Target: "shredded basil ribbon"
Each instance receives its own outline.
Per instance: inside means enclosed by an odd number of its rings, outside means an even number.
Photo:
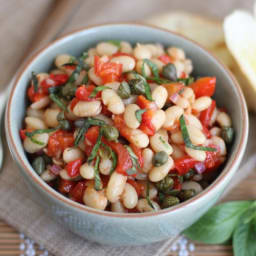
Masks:
[[[127,150],[131,158],[132,162],[132,167],[130,169],[126,170],[126,172],[128,175],[132,175],[137,173],[137,168],[140,168],[140,165],[138,161],[138,158],[133,151],[128,145],[125,145],[125,147]]]
[[[110,171],[110,173],[111,175],[116,168],[117,164],[117,156],[115,152],[107,145],[102,142],[101,144],[105,149],[109,151],[111,159],[112,159],[112,167]]]
[[[151,69],[153,74],[156,79],[159,79],[159,73],[157,65],[148,59],[144,59],[142,65],[142,74],[146,79],[145,68],[145,64],[147,64]]]
[[[170,146],[162,137],[161,135],[159,138],[162,143],[166,149],[170,149]]]
[[[103,187],[99,172],[99,164],[100,158],[98,155],[96,158],[94,169],[94,186],[95,190],[100,191],[98,190],[102,190]]]
[[[166,84],[173,83],[173,81],[165,79],[153,77],[148,77],[148,80],[152,80],[156,82],[158,84]]]
[[[62,101],[56,94],[52,93],[51,92],[49,96],[50,98],[50,99],[56,103],[62,110],[66,111],[67,109],[66,105],[62,102]]]
[[[147,181],[146,194],[146,199],[149,205],[152,209],[156,210],[149,196],[149,189],[150,191],[149,185],[149,181]]]
[[[32,81],[34,89],[34,92],[37,92],[38,90],[38,88],[39,84],[38,86],[39,83],[35,72],[32,71]]]
[[[116,46],[120,49],[121,45],[121,41],[119,40],[108,40],[107,42],[112,44]]]
[[[87,84],[89,80],[88,74],[87,72],[83,79],[81,83],[82,84]]]
[[[90,163],[94,160],[97,155],[97,153],[101,144],[102,134],[102,129],[100,129],[98,137],[96,142],[92,150],[90,155],[87,160],[88,163]]]
[[[188,85],[194,82],[194,78],[193,77],[189,77],[187,78],[179,78],[178,77],[177,82],[180,82],[184,84],[184,85]]]
[[[186,147],[196,150],[206,151],[213,152],[217,151],[216,148],[208,147],[199,146],[193,145],[190,139],[188,131],[186,125],[184,115],[182,115],[179,120],[180,122],[180,126],[184,142],[185,142]]]
[[[144,109],[139,109],[135,111],[135,114],[136,118],[139,122],[140,124],[142,120],[142,114],[146,112],[148,110]]]
[[[96,96],[98,92],[102,91],[106,89],[112,89],[110,87],[104,86],[99,86],[95,88],[90,95],[89,98],[92,98]]]

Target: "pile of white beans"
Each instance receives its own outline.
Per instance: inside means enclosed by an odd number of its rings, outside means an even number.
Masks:
[[[122,99],[117,92],[121,81],[115,81],[103,85],[109,88],[102,91],[100,99],[88,101],[79,101],[71,111],[70,102],[67,103],[66,119],[72,122],[80,118],[93,117],[103,120],[110,125],[114,125],[114,119],[116,115],[122,115],[125,125],[130,130],[129,143],[133,144],[142,150],[144,164],[141,170],[142,174],[136,181],[140,186],[144,187],[144,191],[140,196],[134,187],[126,181],[131,178],[114,171],[111,176],[110,171],[113,163],[108,157],[101,158],[99,166],[100,175],[109,175],[109,180],[105,188],[99,191],[95,190],[94,185],[95,172],[94,165],[86,162],[85,145],[82,140],[77,147],[68,147],[58,156],[53,158],[53,163],[61,167],[59,175],[52,174],[48,165],[40,177],[48,183],[56,179],[72,180],[77,181],[88,180],[83,196],[83,203],[87,206],[102,210],[109,210],[115,212],[144,212],[153,211],[161,208],[158,201],[158,191],[154,183],[161,181],[171,172],[175,172],[175,160],[185,156],[189,156],[197,161],[204,162],[207,155],[205,151],[197,150],[184,146],[183,136],[177,123],[180,117],[184,114],[190,139],[194,145],[206,146],[214,144],[220,149],[220,158],[224,163],[227,152],[226,145],[221,136],[221,127],[232,127],[231,119],[228,114],[216,108],[211,118],[210,138],[207,138],[203,131],[203,127],[199,119],[200,113],[210,107],[212,99],[207,96],[196,98],[193,89],[186,86],[179,96],[178,101],[168,107],[169,99],[168,91],[165,86],[150,82],[149,83],[153,100],[157,107],[151,121],[155,129],[155,135],[149,136],[140,129],[140,123],[135,114],[140,108],[136,103],[137,95],[132,95],[127,99]],[[88,50],[88,56],[84,61],[91,68],[82,71],[74,83],[79,87],[83,78],[88,73],[89,83],[98,86],[103,86],[102,78],[96,74],[94,68],[94,56],[99,56],[101,62],[113,62],[122,64],[122,72],[136,71],[137,73],[142,74],[143,59],[148,59],[156,65],[160,75],[165,64],[158,57],[166,54],[172,59],[179,77],[184,74],[188,77],[192,71],[191,59],[187,59],[183,50],[175,47],[170,47],[166,49],[160,44],[137,44],[133,47],[129,42],[121,41],[120,47],[110,42],[100,42],[95,47]],[[37,101],[31,103],[27,108],[24,127],[30,131],[57,127],[59,123],[57,119],[58,114],[62,111],[57,104],[53,102],[46,96]],[[23,143],[25,151],[30,154],[41,152],[47,153],[47,145],[51,133],[34,134],[34,139],[43,143],[39,144],[34,143],[28,136],[24,139]],[[37,77],[39,84],[51,74],[66,74],[71,75],[72,71],[64,65],[70,62],[71,56],[66,53],[56,56],[55,63],[56,68],[49,73],[38,73]],[[80,168],[80,175],[74,178],[70,177],[65,168],[66,164],[80,158],[84,161]],[[198,194],[203,189],[200,183],[204,175],[198,174],[191,180],[182,183],[182,189],[194,189]],[[154,166],[152,160],[155,154],[162,151],[167,152],[168,160],[161,166]],[[155,209],[151,207],[146,197],[147,180],[150,182],[149,191],[149,197]],[[152,76],[152,69],[145,63],[144,70],[147,76]],[[112,115],[107,117],[101,113],[104,106]],[[78,130],[73,128],[72,132],[75,138]],[[113,57],[111,56],[119,52],[126,54]],[[127,81],[134,78],[132,74],[127,76]]]

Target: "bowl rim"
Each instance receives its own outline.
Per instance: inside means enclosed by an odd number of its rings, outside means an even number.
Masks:
[[[203,198],[207,194],[211,192],[222,183],[237,163],[238,165],[244,153],[248,136],[249,123],[247,107],[245,99],[241,89],[237,81],[231,72],[215,55],[195,41],[173,31],[149,24],[141,22],[112,22],[110,23],[105,23],[88,26],[84,26],[67,33],[48,43],[43,47],[35,51],[26,60],[11,83],[12,87],[9,96],[6,109],[6,131],[9,136],[7,136],[8,140],[8,146],[17,163],[21,165],[23,171],[32,178],[34,183],[40,187],[45,192],[54,199],[61,202],[67,207],[71,207],[81,212],[99,215],[106,217],[129,218],[156,217],[160,215],[167,214],[181,210],[187,206],[192,204],[196,201]],[[238,95],[240,105],[243,119],[242,122],[242,128],[241,139],[234,154],[233,160],[225,166],[224,170],[219,175],[210,186],[194,197],[173,207],[152,212],[136,213],[119,213],[95,209],[71,200],[52,188],[37,175],[33,173],[23,160],[16,146],[11,130],[10,113],[14,92],[19,82],[19,81],[27,67],[43,52],[48,48],[54,44],[65,39],[65,38],[93,28],[99,28],[107,26],[121,26],[119,25],[135,26],[147,28],[151,28],[172,34],[177,36],[192,43],[204,51],[218,63],[224,70],[231,80]]]

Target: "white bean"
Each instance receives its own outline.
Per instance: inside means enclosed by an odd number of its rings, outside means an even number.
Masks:
[[[215,136],[213,136],[210,140],[211,143],[217,146],[218,146],[219,150],[220,150],[220,154],[221,156],[225,156],[227,154],[226,145],[224,141],[221,137]]]
[[[212,115],[210,119],[210,126],[211,126],[216,122],[217,116],[219,112],[216,107],[215,107]]]
[[[108,110],[114,114],[122,114],[125,110],[124,104],[122,100],[114,90],[110,89],[105,89],[102,93],[102,98],[103,104],[107,106]]]
[[[29,107],[29,109],[28,107],[26,113],[28,117],[33,117],[38,118],[42,120],[43,118],[43,114],[45,113],[41,110],[33,109]]]
[[[163,108],[164,104],[165,105],[168,95],[168,93],[165,87],[161,86],[157,86],[153,91],[152,93],[152,97],[159,109]]]
[[[223,127],[230,127],[231,125],[231,119],[227,113],[223,112],[219,112],[217,116],[217,119],[216,119],[220,126]]]
[[[140,125],[140,123],[136,117],[136,111],[140,109],[138,105],[134,104],[130,104],[126,106],[124,114],[124,120],[127,126],[133,129],[135,129],[139,127]]]
[[[58,55],[55,60],[55,64],[57,68],[62,69],[64,64],[70,63],[71,59],[71,55],[65,54],[60,54],[62,55]]]
[[[151,70],[147,63],[143,63],[145,62],[142,60],[138,60],[136,64],[136,71],[141,74],[142,74],[142,69],[143,71],[142,67],[144,66],[144,72],[146,76],[150,76],[151,74]]]
[[[98,114],[100,115],[95,116],[95,118],[99,119],[105,122],[106,124],[114,126],[113,125],[113,120],[106,116],[102,114]]]
[[[197,150],[186,147],[185,146],[185,150],[187,154],[196,160],[201,161],[201,162],[205,161],[206,157],[206,153],[205,151]]]
[[[157,182],[165,178],[169,172],[170,170],[174,168],[174,163],[173,159],[169,156],[167,162],[161,166],[157,167],[153,167],[150,171],[148,176],[150,181],[155,182]]]
[[[172,154],[173,150],[171,145],[168,142],[168,141],[163,138],[160,133],[155,133],[154,135],[150,137],[150,145],[152,149],[156,152],[165,151],[168,155]]]
[[[149,183],[149,197],[150,199],[154,199],[157,195],[158,191],[155,186],[151,183]],[[147,194],[147,181],[139,181],[139,185],[140,183],[143,187],[142,193],[142,197],[146,198]]]
[[[184,60],[185,58],[185,53],[183,49],[175,47],[169,47],[167,50],[168,55],[174,59],[175,61],[178,60]]]
[[[156,57],[160,56],[161,54],[159,55],[160,51],[159,50],[159,45],[153,44],[145,44],[145,48],[146,46],[151,53],[152,57]]]
[[[152,203],[154,207],[154,209],[149,205],[147,199],[139,199],[136,207],[139,212],[152,212],[160,209],[160,207],[156,202],[152,201]]]
[[[114,90],[115,91],[117,91],[120,85],[120,82],[112,82],[110,83],[106,83],[105,86],[110,88]]]
[[[119,57],[115,57],[111,59],[111,62],[122,64],[122,72],[126,72],[131,71],[135,68],[135,62],[134,58],[133,58],[129,56],[117,56]]]
[[[47,144],[48,143],[49,135],[47,133],[44,133],[40,134],[35,134],[32,138],[42,143],[42,145],[40,145],[34,142],[28,137],[26,137],[23,143],[25,151],[29,153],[35,153],[39,151],[44,148]]]
[[[48,170],[45,170],[41,175],[40,177],[46,182],[49,182],[55,179],[56,179],[56,175],[55,175]]]
[[[130,54],[132,54],[133,50],[131,44],[129,42],[123,41],[120,43],[120,52]]]
[[[198,112],[200,112],[208,108],[208,106],[209,108],[212,102],[212,99],[210,97],[206,96],[202,96],[202,97],[197,98],[193,104],[192,105],[192,109]]]
[[[149,142],[149,140],[148,135],[143,132],[139,129],[133,129],[130,136],[130,142],[134,144],[138,147],[140,148],[144,148],[148,146]]]
[[[184,61],[185,69],[185,73],[189,75],[193,71],[193,67],[192,62],[190,59],[185,59]]]
[[[105,55],[109,56],[112,55],[118,51],[118,47],[115,45],[111,43],[107,42],[102,42],[97,44],[96,49],[97,53],[101,56]]]
[[[78,159],[82,159],[84,158],[84,154],[83,153],[79,148],[73,147],[69,147],[65,149],[63,153],[63,158],[64,162],[68,163],[74,161]]]
[[[180,116],[184,113],[184,111],[181,107],[177,106],[173,106],[169,107],[165,112],[166,114],[166,120],[163,126],[165,128],[169,128],[173,126],[175,122],[175,121],[179,120]]]
[[[214,127],[210,129],[210,134],[213,136],[221,136],[221,128],[217,127]]]
[[[152,62],[157,66],[159,72],[161,73],[164,65],[164,63],[158,59],[154,58],[152,58],[151,61]]]
[[[81,179],[80,174],[79,176],[71,177],[69,175],[66,170],[67,169],[62,169],[59,174],[59,175],[62,179],[72,181],[76,181]]]
[[[189,87],[185,87],[182,93],[181,92],[181,96],[185,98],[192,104],[195,100],[195,95],[193,89],[192,89]]]
[[[183,144],[184,142],[182,134],[180,131],[176,132],[171,134],[171,139],[173,143],[178,144]]]
[[[172,158],[175,160],[185,156],[185,154],[182,149],[175,145],[172,145],[173,149]]]
[[[159,129],[157,133],[161,135],[164,140],[167,141],[169,140],[169,136],[167,130],[163,129],[160,129],[160,131]]]
[[[192,143],[193,144],[197,145],[204,144],[206,142],[206,138],[204,134],[201,130],[196,127],[192,125],[187,125],[187,128],[190,139]]]
[[[106,193],[108,200],[112,203],[117,202],[119,199],[124,190],[127,179],[127,177],[121,174],[114,172],[111,176],[108,183]]]
[[[108,158],[101,158],[101,160],[99,166],[99,170],[101,174],[105,175],[109,175],[113,164],[111,160]]]
[[[165,122],[166,118],[165,111],[164,111],[160,109],[159,110],[155,110],[157,111],[153,114],[151,121],[151,122],[155,128],[156,132],[157,131],[162,127]]]
[[[40,119],[35,117],[26,117],[25,120],[26,128],[35,130],[40,129],[46,129],[47,127],[44,122]]]
[[[114,203],[111,203],[111,211],[113,212],[124,213],[128,211],[124,208],[124,207],[121,201],[118,201]]]
[[[104,193],[104,190],[100,191],[96,191],[92,186],[88,186],[85,190],[83,197],[83,200],[84,204],[88,206],[96,209],[103,210],[106,208],[108,201]]]
[[[101,103],[100,101],[79,101],[75,106],[73,109],[73,113],[77,116],[80,117],[84,117],[95,116],[99,114],[100,114],[102,108]]]
[[[138,60],[145,59],[150,59],[152,56],[151,52],[145,45],[137,44],[135,48],[134,49],[133,53],[136,59],[140,59]]]
[[[47,108],[44,113],[44,121],[47,125],[47,126],[55,128],[56,127],[60,124],[59,123],[57,119],[58,114],[61,112],[59,108],[54,109],[52,108]]]
[[[75,121],[76,120],[80,118],[74,114],[70,107],[70,103],[67,107],[67,111],[65,113],[65,117],[69,120]]]
[[[50,101],[51,102],[49,97],[47,96],[45,97],[44,97],[37,101],[31,104],[30,107],[33,109],[38,109],[36,110],[42,109],[49,105]]]
[[[191,114],[185,114],[185,118],[189,126],[190,125],[196,127],[201,130],[203,129],[202,125],[199,119],[195,116]]]
[[[153,166],[152,162],[154,154],[152,150],[149,148],[145,148],[144,150],[143,148],[142,155],[144,162],[142,170],[144,173],[148,173],[152,168]]]
[[[134,187],[128,183],[126,183],[124,189],[124,190],[121,196],[121,199],[124,205],[127,209],[131,209],[135,207],[137,205],[138,199],[138,195]]]
[[[89,180],[94,179],[95,175],[94,166],[87,164],[89,163],[83,163],[85,164],[81,165],[80,170],[80,174],[84,179],[88,179]]]
[[[95,72],[94,68],[91,68],[88,72],[88,76],[90,80],[91,80],[97,85],[102,85],[103,83],[101,78],[95,74]]]
[[[176,103],[176,105],[184,109],[186,109],[190,107],[190,103],[189,102],[186,98],[182,97],[179,97]]]
[[[126,105],[136,103],[138,96],[136,95],[132,95],[127,99],[122,99],[124,104]]]
[[[182,183],[182,189],[185,190],[189,190],[191,189],[195,190],[196,195],[197,194],[201,192],[203,190],[200,184],[194,181],[184,181],[186,182]]]

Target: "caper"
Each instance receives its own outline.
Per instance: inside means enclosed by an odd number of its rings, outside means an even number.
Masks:
[[[32,166],[35,171],[38,175],[41,175],[45,170],[45,166],[46,166],[44,158],[41,156],[39,156],[35,158],[32,163]]]
[[[175,65],[171,63],[166,64],[163,68],[162,71],[162,73],[163,77],[172,81],[176,81],[177,79],[177,71]]]
[[[76,91],[76,87],[72,84],[71,83],[67,83],[66,85],[62,87],[61,92],[61,93],[65,98],[70,99],[74,96]]]
[[[63,120],[59,121],[59,122],[61,129],[62,129],[67,131],[71,129],[71,125],[69,121],[67,120]]]
[[[223,127],[221,131],[221,136],[226,143],[229,144],[232,142],[234,134],[234,131],[232,127]]]
[[[65,120],[65,116],[64,111],[63,111],[59,112],[59,114],[57,116],[57,121],[60,121]]]
[[[84,123],[85,123],[85,119],[81,118],[81,119],[74,120],[76,121],[74,123],[75,127],[79,128],[83,127]]]
[[[166,208],[179,204],[180,202],[179,198],[174,196],[166,196],[163,200],[162,204],[161,205],[162,208]]]
[[[131,90],[129,84],[127,82],[123,81],[120,85],[117,92],[119,96],[123,99],[125,99],[129,98],[131,94]]]
[[[131,90],[132,94],[139,95],[145,94],[145,90],[144,81],[141,79],[133,79],[129,81],[129,83]]]
[[[190,180],[195,174],[195,171],[192,169],[191,169],[182,177],[186,180]]]
[[[179,197],[181,201],[185,201],[191,198],[196,194],[194,189],[190,189],[186,190],[182,190],[179,194],[178,197]]]
[[[167,176],[162,180],[156,183],[156,186],[158,190],[164,193],[166,193],[166,192],[171,190],[172,189],[174,184],[174,181],[169,175]]]
[[[44,160],[46,165],[51,164],[52,164],[52,158],[45,154],[43,155],[42,156]]]
[[[118,140],[117,139],[119,136],[119,131],[114,126],[106,125],[102,127],[102,132],[104,137],[109,140],[112,141]]]
[[[168,154],[164,151],[159,151],[161,152],[158,152],[154,155],[153,160],[153,165],[157,167],[161,166],[167,162],[168,158]]]

